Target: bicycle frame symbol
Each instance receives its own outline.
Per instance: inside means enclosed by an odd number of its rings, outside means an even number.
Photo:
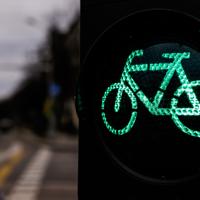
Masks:
[[[122,135],[129,132],[134,125],[136,120],[137,114],[137,102],[136,97],[144,104],[147,109],[152,115],[161,116],[170,116],[177,127],[183,132],[191,136],[200,137],[200,131],[189,128],[180,121],[180,116],[200,116],[200,104],[194,91],[192,87],[200,86],[200,80],[193,81],[189,81],[187,76],[181,63],[183,59],[190,59],[190,52],[163,53],[162,57],[166,58],[173,59],[173,62],[165,63],[136,64],[134,65],[131,64],[134,58],[137,57],[143,56],[143,50],[136,50],[131,53],[128,57],[126,62],[119,82],[111,84],[106,90],[102,98],[101,109],[102,110],[101,114],[103,122],[108,130],[112,133],[118,135]],[[113,90],[117,90],[117,92],[114,107],[114,111],[118,112],[120,109],[122,98],[124,92],[129,98],[131,102],[132,111],[130,119],[126,125],[121,129],[117,129],[112,126],[109,122],[106,116],[105,104],[108,97]],[[161,70],[165,70],[167,71],[160,86],[153,99],[153,101],[150,101],[131,76],[130,72],[137,72],[160,71]],[[165,92],[175,72],[176,72],[180,81],[181,85],[174,93],[174,96],[171,100],[171,108],[160,108],[160,104],[163,98]],[[191,107],[187,108],[178,108],[178,98],[184,93],[186,93],[190,103],[191,103]]]

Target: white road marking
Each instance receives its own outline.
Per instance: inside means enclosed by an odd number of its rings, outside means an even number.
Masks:
[[[52,153],[48,148],[44,147],[43,148],[39,150],[30,162],[24,172],[19,179],[15,184],[15,185],[8,196],[7,195],[6,200],[36,200],[41,187],[43,177],[44,177],[46,170],[47,167],[49,163]]]

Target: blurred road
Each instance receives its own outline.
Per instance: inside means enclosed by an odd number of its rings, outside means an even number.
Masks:
[[[34,136],[27,130],[13,130],[12,132],[5,135],[0,135],[0,187],[5,196],[5,200],[71,200],[77,200],[77,177],[78,155],[78,136],[70,136],[59,134],[57,136],[47,139],[42,139]]]

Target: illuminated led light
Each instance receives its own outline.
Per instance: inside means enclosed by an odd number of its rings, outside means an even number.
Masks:
[[[128,123],[124,128],[120,129],[118,129],[118,130],[112,127],[108,122],[106,116],[104,112],[102,112],[102,118],[105,125],[108,130],[112,133],[118,135],[122,135],[129,132],[133,126],[135,122],[137,114],[136,110],[135,112],[132,112],[131,117]]]
[[[151,113],[151,114],[156,115],[157,111],[156,109],[146,96],[142,91],[140,91],[138,92],[137,93],[138,98],[143,102],[143,103],[146,107]]]
[[[128,74],[130,72],[136,72],[139,71],[137,72],[146,71],[148,70],[148,66],[149,65],[145,64],[136,65],[138,64],[134,65],[127,66],[127,70]]]
[[[137,103],[135,94],[138,98],[145,106],[152,115],[161,116],[171,116],[171,117],[175,124],[180,130],[189,135],[197,137],[200,137],[200,131],[194,130],[187,127],[180,121],[179,116],[200,116],[200,105],[198,100],[192,87],[200,86],[200,80],[190,82],[188,79],[181,62],[184,59],[190,59],[190,52],[174,53],[163,53],[162,56],[166,58],[173,59],[173,61],[166,63],[137,64],[133,65],[132,60],[137,56],[143,56],[143,50],[136,50],[131,53],[128,57],[126,62],[119,82],[110,85],[106,90],[102,98],[102,118],[105,125],[108,130],[112,133],[118,135],[122,135],[129,132],[134,125],[137,115],[136,111],[133,111],[127,125],[126,125],[121,129],[116,129],[110,125],[106,117],[105,103],[108,96],[112,90],[117,90],[117,94],[115,99],[114,110],[116,112],[120,111],[120,106],[122,101],[122,97],[123,93],[126,93],[131,101],[132,109],[135,110],[137,109]],[[148,98],[144,93],[139,87],[135,81],[131,76],[130,72],[141,72],[156,71],[160,71],[165,70],[167,71],[161,83],[160,88],[157,92],[152,102]],[[174,95],[177,98],[172,98],[171,103],[171,108],[160,108],[160,103],[162,100],[165,92],[175,72],[176,72],[180,81],[181,85],[175,92]],[[178,98],[184,93],[186,93],[191,104],[191,108],[178,108]]]
[[[108,96],[112,90],[118,89],[118,94],[120,90],[120,94],[119,96],[117,95],[115,103],[114,110],[116,112],[118,112],[120,108],[120,104],[122,99],[122,95],[124,91],[127,94],[131,101],[131,106],[133,110],[136,110],[137,108],[137,102],[135,97],[131,90],[126,86],[120,83],[114,83],[108,88],[104,94],[101,107],[103,111],[105,107],[106,100]],[[108,130],[112,133],[118,135],[122,135],[130,131],[130,130],[133,126],[135,122],[137,116],[137,112],[135,111],[133,111],[131,115],[131,117],[127,125],[123,128],[118,130],[112,127],[107,120],[105,112],[102,112],[102,118],[105,125]],[[116,108],[117,106],[117,110]]]
[[[188,96],[190,102],[193,107],[191,108],[177,108],[178,100],[178,99],[173,98],[171,102],[172,110],[172,119],[178,128],[182,131],[189,135],[196,137],[200,137],[200,131],[194,130],[184,125],[179,118],[179,116],[199,116],[200,114],[200,105],[194,92],[192,88],[193,87],[200,86],[200,81],[193,81],[188,84],[185,84],[178,88],[176,92],[175,93],[176,97],[179,97],[185,92]],[[194,98],[191,98],[192,97]]]
[[[157,91],[157,92],[154,98],[153,103],[155,106],[160,104],[161,101],[164,95],[164,92],[160,91]]]
[[[154,64],[150,63],[150,67],[149,70],[152,71],[156,71],[165,70],[169,69],[169,63],[152,63]]]

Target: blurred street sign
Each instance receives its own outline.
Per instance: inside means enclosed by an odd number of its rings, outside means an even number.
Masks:
[[[51,83],[49,86],[49,95],[53,97],[55,97],[59,95],[61,91],[61,88],[59,84],[55,83]]]

